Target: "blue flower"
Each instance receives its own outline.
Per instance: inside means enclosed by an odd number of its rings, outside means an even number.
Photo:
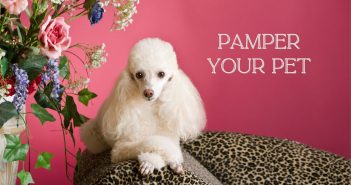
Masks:
[[[52,87],[51,97],[55,99],[59,99],[60,95],[62,92],[60,86],[59,75],[58,60],[56,59],[49,59],[48,63],[46,65],[46,71],[42,74],[41,78],[41,82],[44,86],[48,80],[50,80],[52,81],[53,89]]]
[[[28,95],[28,91],[27,89],[29,82],[27,73],[25,70],[18,68],[19,67],[15,64],[14,63],[11,67],[15,75],[16,80],[15,89],[15,93],[13,101],[13,103],[15,106],[18,112],[20,112],[22,109],[23,104],[25,104]]]
[[[91,24],[92,25],[98,23],[103,17],[104,10],[103,7],[103,3],[102,3],[98,1],[96,1],[93,6],[89,13],[89,20]]]

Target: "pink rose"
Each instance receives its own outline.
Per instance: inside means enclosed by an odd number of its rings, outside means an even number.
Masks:
[[[1,0],[1,3],[6,9],[10,14],[14,14],[17,15],[21,13],[22,11],[26,9],[28,5],[28,1],[26,0]]]
[[[50,15],[47,19],[41,26],[38,37],[39,41],[40,41],[41,47],[40,49],[42,54],[54,59],[58,58],[61,56],[61,52],[69,48],[71,41],[71,37],[69,37],[69,30],[70,26],[66,24],[63,17],[58,17],[52,20]]]

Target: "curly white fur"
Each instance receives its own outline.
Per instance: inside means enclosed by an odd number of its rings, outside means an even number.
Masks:
[[[159,169],[166,165],[172,166],[179,171],[179,166],[183,161],[179,143],[180,139],[184,140],[195,138],[205,126],[206,119],[202,101],[196,89],[188,78],[178,67],[176,56],[172,46],[168,43],[156,38],[149,38],[139,41],[132,49],[128,61],[128,65],[119,78],[112,93],[105,101],[95,118],[84,124],[81,128],[80,132],[81,138],[89,150],[94,153],[98,153],[112,147],[111,158],[112,162],[117,162],[130,159],[138,159],[141,165],[139,170],[143,174],[149,174],[154,168]],[[153,96],[150,98],[146,98],[144,93],[147,88],[153,90]],[[144,77],[138,79],[136,74],[142,72]],[[163,77],[158,76],[161,71],[165,73]]]

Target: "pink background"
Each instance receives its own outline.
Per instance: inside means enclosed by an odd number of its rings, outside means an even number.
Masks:
[[[124,31],[110,32],[113,10],[108,8],[101,23],[91,27],[85,17],[71,22],[71,35],[74,43],[81,42],[98,44],[105,42],[109,53],[108,62],[100,69],[94,72],[91,78],[90,90],[97,93],[98,97],[87,107],[80,106],[81,112],[92,118],[109,93],[116,78],[126,65],[129,50],[135,42],[146,37],[159,37],[172,43],[178,55],[180,66],[190,77],[200,92],[205,103],[208,120],[206,130],[217,130],[237,132],[292,139],[351,159],[350,130],[350,2],[346,0],[337,1],[333,0],[290,0],[286,1],[274,0],[227,0],[215,1],[209,0],[197,1],[193,0],[173,1],[156,0],[150,1],[141,1],[138,7],[138,13],[134,18],[134,23]],[[267,69],[267,74],[227,75],[220,72],[212,76],[210,66],[206,59],[208,57],[240,57],[244,59],[248,57],[263,57],[267,65],[271,64],[270,57],[309,57],[313,62],[307,65],[307,75],[286,75],[282,74],[272,75]],[[65,177],[62,134],[57,123],[48,123],[44,126],[30,114],[27,118],[31,128],[31,144],[35,150],[54,152],[51,171],[40,169],[32,171],[36,184],[71,184]],[[221,50],[217,50],[217,33],[239,34],[276,33],[297,33],[300,37],[300,50]],[[33,150],[30,155],[33,167],[37,154]],[[83,145],[79,142],[75,149],[70,143],[68,149],[74,151]],[[79,63],[75,58],[67,54],[75,62]],[[31,96],[27,109],[33,100]],[[73,158],[69,157],[73,164]],[[71,143],[68,135],[67,140]]]

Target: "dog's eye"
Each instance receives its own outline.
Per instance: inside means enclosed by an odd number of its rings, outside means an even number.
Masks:
[[[137,79],[142,79],[144,77],[144,73],[142,72],[137,72],[135,76],[136,76]]]
[[[165,73],[161,71],[161,72],[158,73],[158,77],[161,78],[163,78],[165,75]]]

